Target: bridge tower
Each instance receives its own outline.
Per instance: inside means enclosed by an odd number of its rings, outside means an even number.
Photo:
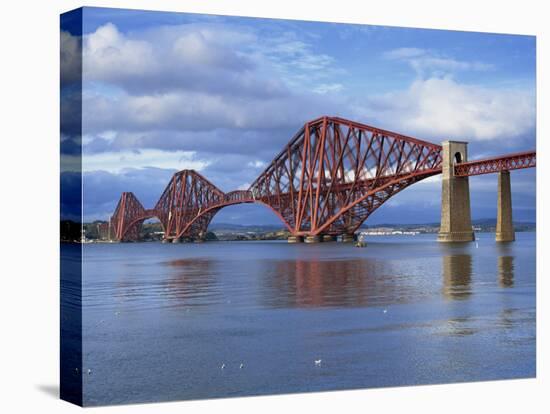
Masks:
[[[496,242],[507,242],[515,240],[515,234],[512,219],[512,205],[511,194],[510,171],[500,171],[498,177],[498,199],[497,214],[496,237]]]
[[[440,231],[438,237],[438,241],[443,242],[469,242],[475,239],[471,221],[469,186],[469,180],[467,176],[463,177],[454,176],[454,164],[461,163],[467,161],[467,142],[451,141],[446,141],[442,143],[442,187],[441,220]]]

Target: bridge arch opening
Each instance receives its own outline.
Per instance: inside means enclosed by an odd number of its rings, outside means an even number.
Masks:
[[[462,152],[456,152],[454,156],[454,163],[457,164],[462,163],[463,161],[463,157],[461,153]]]
[[[165,230],[164,226],[160,218],[153,216],[147,216],[145,217],[139,217],[129,222],[124,231],[121,238],[122,241],[133,241],[137,240],[146,241],[162,240],[164,236]]]
[[[257,235],[261,233],[267,233],[283,231],[289,231],[286,225],[281,218],[270,206],[260,202],[246,202],[231,204],[217,209],[203,231],[205,233],[214,233],[220,239],[227,239],[233,236],[243,238],[255,238],[251,235]]]
[[[158,217],[154,216],[153,217],[146,219],[142,222],[140,227],[139,236],[140,240],[149,241],[160,241],[164,236],[165,230],[163,224]]]

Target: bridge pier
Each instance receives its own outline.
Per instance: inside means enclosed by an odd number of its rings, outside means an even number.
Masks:
[[[288,237],[288,243],[302,243],[304,241],[302,236],[292,236],[292,235]]]
[[[442,143],[442,190],[441,213],[441,223],[438,238],[438,242],[469,242],[475,240],[474,232],[472,228],[470,208],[469,183],[468,177],[458,177],[454,176],[454,167],[455,163],[467,162],[467,142],[447,141]]]
[[[501,171],[498,175],[498,195],[497,214],[496,235],[495,237],[497,242],[509,242],[515,240],[515,234],[513,226],[512,215],[511,185],[510,178],[510,171]]]
[[[340,241],[344,243],[354,242],[355,240],[355,235],[352,233],[345,233],[347,234],[342,234],[340,237]]]
[[[322,236],[322,241],[325,242],[330,242],[335,241],[335,236],[327,234],[326,234]]]
[[[173,238],[171,242],[175,244],[181,243],[181,242],[180,238]]]
[[[309,235],[304,238],[305,243],[318,243],[322,241],[322,239],[320,235]]]

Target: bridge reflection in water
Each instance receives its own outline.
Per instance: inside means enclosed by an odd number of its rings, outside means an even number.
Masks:
[[[447,255],[443,257],[442,271],[443,281],[443,294],[446,298],[460,300],[468,298],[471,294],[472,264],[472,257],[468,254],[454,254],[452,255]]]
[[[267,260],[261,263],[257,273],[262,275],[259,301],[265,306],[278,308],[307,307],[351,307],[384,306],[414,302],[427,295],[431,295],[437,292],[436,284],[423,278],[413,270],[408,270],[393,262],[361,258],[348,260]],[[116,301],[126,302],[126,306],[145,300],[151,306],[169,308],[203,306],[225,303],[226,298],[243,289],[238,280],[228,281],[224,279],[224,262],[215,259],[201,258],[188,258],[168,261],[162,264],[172,270],[169,277],[156,280],[149,277],[141,277],[138,267],[129,266],[127,278],[117,283]],[[448,300],[464,300],[469,298],[475,290],[472,286],[473,262],[471,254],[455,252],[442,257],[441,282],[441,294]],[[499,287],[509,288],[514,286],[514,257],[510,255],[497,256],[496,267]],[[250,298],[241,297],[244,303],[249,302]],[[239,299],[233,304],[239,307]]]
[[[499,283],[501,287],[513,287],[514,283],[514,256],[498,256],[498,267]]]
[[[124,267],[124,276],[118,281],[112,294],[117,308],[122,306],[126,309],[139,310],[162,308],[176,308],[205,307],[221,301],[222,293],[218,287],[217,270],[220,261],[200,258],[185,258],[172,260],[160,263],[161,267],[168,269],[168,275],[158,271],[154,277],[150,269],[158,269],[159,263],[154,262],[148,267],[142,264],[136,265],[129,265]],[[89,289],[87,293],[88,299],[92,305],[101,302],[106,292],[102,290],[93,290]]]
[[[424,274],[423,268],[413,269],[396,261],[357,258],[346,260],[301,259],[260,261],[251,265],[249,271],[261,276],[258,297],[251,297],[244,293],[248,291],[248,274],[242,279],[226,278],[226,262],[217,259],[201,258],[176,259],[161,263],[169,272],[167,276],[151,277],[150,270],[141,266],[125,266],[125,276],[115,284],[114,300],[120,305],[131,308],[174,308],[205,307],[227,303],[228,298],[232,298],[234,306],[254,306],[259,303],[263,306],[274,308],[359,307],[386,306],[416,302],[427,296],[440,294],[448,300],[466,300],[476,291],[472,256],[462,251],[455,251],[441,257],[441,285]],[[497,256],[494,267],[497,278],[492,282],[503,288],[514,287],[514,256],[502,249],[502,255]],[[105,292],[101,290],[88,290],[88,301],[100,303]],[[483,284],[489,282],[477,280]]]
[[[443,257],[442,261],[443,295],[449,299],[460,300],[468,298],[472,293],[472,256],[469,254],[450,254]],[[498,283],[500,287],[508,288],[514,286],[514,256],[509,255],[501,255],[497,257],[497,267]]]
[[[265,263],[264,268],[264,296],[262,300],[267,306],[279,308],[310,307],[352,307],[385,306],[413,302],[428,294],[422,287],[422,283],[415,277],[407,274],[401,266],[392,262],[367,259],[335,260],[278,260]]]

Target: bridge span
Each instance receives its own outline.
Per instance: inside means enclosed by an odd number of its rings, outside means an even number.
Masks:
[[[123,192],[109,224],[110,234],[119,241],[134,241],[138,239],[142,223],[153,216],[161,220],[165,241],[178,241],[184,238],[203,240],[209,224],[216,213],[226,206],[243,203],[260,203],[272,210],[291,234],[290,242],[331,240],[338,236],[345,240],[353,240],[353,235],[366,219],[388,199],[413,184],[431,176],[442,174],[442,210],[439,240],[454,242],[474,240],[474,235],[471,224],[468,176],[492,173],[499,173],[498,195],[497,241],[510,241],[514,239],[511,198],[510,170],[536,167],[536,152],[532,151],[505,155],[481,160],[467,161],[467,142],[447,141],[440,145],[340,118],[324,116],[305,124],[247,190],[238,190],[225,193],[195,170],[183,170],[174,174],[155,206],[149,209],[144,208],[132,192]]]

